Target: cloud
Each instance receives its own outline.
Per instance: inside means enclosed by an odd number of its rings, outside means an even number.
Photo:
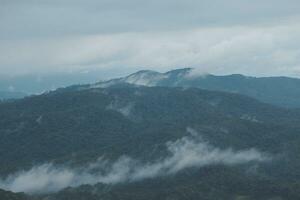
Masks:
[[[74,179],[74,173],[72,170],[61,168],[57,168],[50,164],[45,164],[43,165],[37,166],[28,171],[22,171],[12,176],[8,177],[5,181],[0,183],[0,187],[6,189],[13,191],[22,191],[31,193],[32,192],[45,192],[56,191],[68,186]]]
[[[5,179],[0,181],[0,188],[2,188],[16,192],[39,193],[54,192],[69,186],[75,187],[84,184],[94,184],[98,183],[111,184],[126,182],[138,181],[149,178],[154,178],[160,176],[166,176],[174,174],[182,170],[192,168],[200,168],[209,165],[229,165],[227,166],[257,162],[269,161],[270,157],[254,149],[249,149],[236,151],[230,148],[226,149],[220,149],[211,145],[207,142],[203,141],[194,129],[188,129],[190,135],[174,141],[170,141],[165,144],[168,151],[168,155],[147,163],[143,163],[124,155],[115,161],[111,161],[100,158],[95,162],[79,168],[73,168],[65,166],[56,166],[52,164],[46,164],[34,167],[28,171],[23,171],[10,175]]]
[[[227,74],[236,73],[259,76],[281,75],[292,76],[300,76],[300,27],[297,22],[289,22],[289,23],[272,26],[261,26],[247,27],[243,26],[233,27],[205,28],[181,31],[153,32],[135,32],[104,35],[94,35],[43,40],[34,39],[27,41],[20,40],[10,41],[3,41],[0,47],[0,63],[1,73],[16,74],[33,73],[31,72],[47,73],[94,69],[122,71],[132,72],[138,69],[151,69],[161,71],[169,70],[173,68],[188,67],[196,68],[201,73]]]
[[[0,11],[1,15],[0,22],[1,30],[0,37],[8,39],[15,38],[50,37],[78,35],[122,33],[127,32],[179,30],[199,28],[199,27],[218,26],[247,25],[272,22],[284,19],[299,14],[297,9],[300,5],[299,0],[254,0],[250,1],[246,0],[168,0],[161,1],[157,0],[148,1],[134,0],[121,1],[123,0],[91,0],[87,2],[83,0],[47,0],[41,1],[33,0],[29,0],[25,3],[21,0],[2,0]]]
[[[300,38],[299,14],[298,9],[300,5],[299,0],[251,0],[168,0],[162,1],[156,0],[150,1],[130,0],[126,1],[116,0],[92,0],[87,2],[82,0],[47,0],[43,1],[31,0],[24,2],[20,0],[2,0],[0,10],[0,68],[1,74],[26,74],[62,72],[80,70],[99,69],[132,72],[137,69],[150,69],[162,71],[185,66],[194,67],[206,73],[216,73],[220,74],[239,73],[250,75],[279,75],[300,76],[299,48]]]

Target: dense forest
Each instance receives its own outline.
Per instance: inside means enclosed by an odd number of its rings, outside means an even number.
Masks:
[[[0,165],[1,183],[3,189],[18,192],[25,191],[28,195],[3,192],[1,198],[56,199],[60,200],[71,199],[236,199],[299,199],[300,189],[300,164],[299,149],[300,139],[299,130],[300,112],[263,103],[249,97],[236,94],[204,90],[193,88],[145,87],[126,84],[118,84],[105,88],[94,88],[83,86],[74,86],[39,95],[0,104],[0,124],[1,140],[0,163],[6,163]],[[22,185],[23,180],[38,182],[41,171],[49,174],[54,180],[48,177],[45,185],[41,184],[32,188],[28,185]],[[56,182],[60,177],[59,168],[65,173],[72,173],[72,180],[61,186]],[[100,162],[108,163],[105,167],[98,165],[89,171],[81,170]],[[139,175],[147,166],[153,174]],[[120,174],[118,166],[129,169],[125,174]],[[195,154],[197,162],[192,162],[187,158]],[[121,176],[110,180],[111,174],[116,174]],[[121,162],[124,156],[130,161]]]

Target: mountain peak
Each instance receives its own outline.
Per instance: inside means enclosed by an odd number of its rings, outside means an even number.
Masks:
[[[163,74],[155,71],[149,70],[141,70],[126,77],[122,79],[122,82],[139,85],[150,86],[155,86],[157,83],[159,81],[167,77]]]
[[[171,74],[175,75],[176,73],[176,75],[189,73],[194,69],[192,68],[179,68],[181,69],[177,69],[171,70],[165,73],[166,74]]]
[[[128,76],[136,75],[137,74],[155,74],[160,73],[153,70],[140,70],[136,72],[129,75]]]
[[[194,68],[187,67],[185,68],[174,69],[167,72],[165,73],[169,73],[182,72],[187,72],[193,70]]]

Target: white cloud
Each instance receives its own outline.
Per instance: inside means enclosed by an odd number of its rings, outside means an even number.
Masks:
[[[254,149],[249,149],[236,151],[230,148],[226,149],[220,149],[211,145],[200,138],[195,130],[188,129],[190,135],[177,140],[168,142],[166,145],[168,151],[168,155],[151,162],[143,163],[126,156],[122,156],[117,160],[113,162],[100,158],[95,162],[81,168],[72,168],[64,166],[55,166],[52,164],[46,164],[34,167],[28,171],[22,171],[11,175],[5,179],[0,181],[0,188],[2,188],[16,192],[39,193],[52,192],[57,191],[66,187],[71,186],[75,187],[84,184],[94,184],[98,183],[113,184],[124,182],[138,181],[143,179],[152,178],[159,176],[166,176],[174,174],[182,170],[194,167],[198,168],[209,165],[232,165],[245,164],[251,162],[262,162],[270,159],[267,155]]]
[[[205,72],[222,74],[227,73],[243,73],[253,75],[285,75],[300,76],[299,47],[300,37],[299,14],[298,9],[300,4],[298,0],[254,0],[250,1],[232,0],[168,0],[162,1],[156,0],[150,1],[130,0],[126,1],[116,0],[91,0],[87,2],[82,0],[47,0],[43,1],[29,0],[25,3],[20,0],[2,0],[0,10],[0,74],[48,73],[53,72],[84,70],[95,68],[122,70],[131,72],[135,69],[144,68],[158,70],[166,70],[186,66],[196,67]]]
[[[133,69],[152,69],[162,71],[180,67],[193,67],[202,73],[228,74],[233,73],[240,73],[259,76],[274,75],[300,76],[300,27],[295,22],[286,24],[262,27],[258,26],[245,27],[241,26],[214,28],[205,28],[182,31],[154,32],[140,32],[124,33],[108,35],[94,35],[77,37],[43,40],[17,41],[3,42],[0,48],[0,65],[2,73],[22,73],[35,71],[44,72],[50,72],[80,70],[95,68],[107,69],[112,68],[133,71]]]

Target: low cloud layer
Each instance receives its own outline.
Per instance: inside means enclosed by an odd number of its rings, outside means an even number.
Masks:
[[[114,162],[100,158],[95,162],[81,168],[72,168],[64,166],[56,166],[52,164],[46,164],[34,167],[28,171],[21,171],[8,177],[4,180],[0,180],[0,188],[16,192],[39,193],[54,192],[70,186],[75,187],[84,184],[94,184],[98,183],[113,184],[124,182],[128,182],[137,181],[149,178],[154,178],[158,176],[166,176],[174,174],[182,170],[194,167],[199,168],[209,165],[234,165],[243,164],[251,162],[260,162],[269,160],[268,156],[254,149],[249,149],[236,151],[232,149],[220,149],[211,145],[200,138],[193,129],[187,129],[192,134],[175,141],[166,142],[166,147],[169,155],[152,162],[144,163],[133,159],[127,156],[123,156]]]

